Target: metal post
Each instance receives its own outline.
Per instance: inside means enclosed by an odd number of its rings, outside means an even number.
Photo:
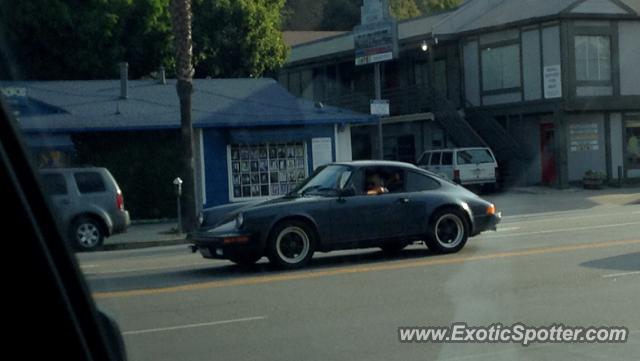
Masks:
[[[182,184],[183,182],[181,178],[178,177],[174,179],[173,183],[175,187],[175,191],[177,199],[177,230],[180,234],[184,233],[184,231],[182,223],[182,213],[181,202],[182,188]]]
[[[617,168],[618,182],[618,187],[620,188],[622,185],[622,181],[623,173],[622,166],[618,166]]]
[[[375,63],[374,66],[375,95],[375,100],[381,100],[381,74],[380,63]],[[382,121],[382,117],[378,117],[378,158],[382,161],[384,153],[383,148],[383,136]]]

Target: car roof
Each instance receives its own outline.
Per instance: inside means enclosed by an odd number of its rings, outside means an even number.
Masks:
[[[59,168],[54,167],[52,168],[42,168],[38,171],[43,172],[56,172],[60,173],[67,172],[87,171],[98,172],[105,172],[107,168],[99,167],[71,167],[67,168],[63,167],[59,167]]]
[[[423,154],[427,153],[440,152],[460,151],[463,150],[482,150],[486,149],[490,150],[490,148],[486,147],[463,147],[459,148],[450,148],[436,149],[424,151]]]
[[[414,165],[409,163],[395,161],[379,160],[359,160],[357,161],[341,162],[331,163],[337,165],[345,165],[357,167],[368,167],[383,166],[400,167],[412,169],[421,169]]]

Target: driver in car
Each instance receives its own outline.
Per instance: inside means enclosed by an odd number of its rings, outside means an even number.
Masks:
[[[382,178],[379,174],[375,173],[367,177],[367,195],[377,195],[387,193],[390,191],[384,187],[384,182]]]

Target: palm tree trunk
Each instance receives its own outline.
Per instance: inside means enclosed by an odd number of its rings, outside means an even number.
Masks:
[[[192,63],[193,54],[192,33],[192,15],[191,0],[171,0],[170,9],[175,42],[176,61],[177,92],[180,104],[182,151],[182,170],[183,190],[181,208],[184,232],[192,232],[196,227],[196,219],[195,170],[193,153],[193,132],[191,112],[191,95],[193,91],[193,75],[194,71]]]

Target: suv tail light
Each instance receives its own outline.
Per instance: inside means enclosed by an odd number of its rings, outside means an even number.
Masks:
[[[120,190],[118,190],[116,196],[116,203],[117,209],[122,210],[124,210],[124,201],[122,193]]]
[[[453,179],[455,183],[460,183],[460,171],[457,169],[455,169],[453,173]]]

